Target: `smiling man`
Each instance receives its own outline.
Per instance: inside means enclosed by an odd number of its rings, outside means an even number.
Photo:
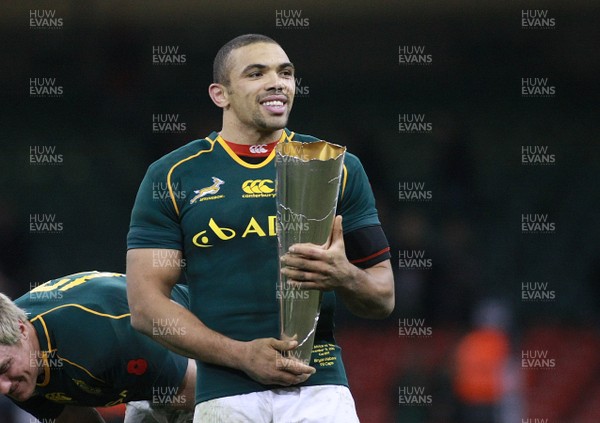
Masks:
[[[298,342],[279,340],[279,313],[276,289],[279,278],[279,262],[275,224],[276,218],[274,148],[276,144],[290,141],[313,142],[318,138],[298,134],[286,128],[295,93],[295,67],[279,44],[266,36],[251,34],[235,38],[221,48],[215,57],[213,82],[208,89],[209,97],[223,112],[222,129],[171,152],[150,166],[138,192],[130,224],[127,261],[128,295],[134,327],[152,337],[152,320],[173,317],[187,330],[186,335],[156,339],[176,352],[197,359],[198,370],[194,421],[198,423],[239,422],[358,422],[340,352],[333,335],[333,318],[336,295],[356,314],[368,318],[385,318],[394,308],[393,281],[388,244],[380,224],[370,184],[359,160],[350,153],[345,156],[344,177],[331,242],[327,248],[310,244],[296,244],[284,260],[283,270],[291,283],[324,291],[321,313],[316,332],[312,359],[309,365],[283,357],[283,353],[294,349]],[[183,270],[190,288],[190,311],[174,307],[168,297]],[[155,258],[166,256],[185,266],[155,265]]]
[[[94,407],[107,407],[127,402],[125,423],[159,423],[191,421],[195,378],[195,362],[170,351],[131,328],[123,274],[104,272],[84,272],[47,281],[13,302],[5,294],[0,294],[0,393],[6,395],[20,407],[39,419],[59,423],[104,422]],[[188,306],[187,290],[182,285],[173,289],[173,299],[177,307]],[[167,335],[168,321],[154,324],[158,334]]]

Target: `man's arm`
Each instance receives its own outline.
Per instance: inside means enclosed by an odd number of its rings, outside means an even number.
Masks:
[[[334,290],[339,295],[351,312],[361,317],[368,318],[386,318],[393,310],[395,302],[393,273],[389,259],[374,265],[366,269],[361,269],[349,262],[345,252],[342,223],[342,217],[338,215],[335,219],[329,246],[320,246],[308,243],[296,244],[290,247],[289,253],[282,257],[282,272],[288,279],[288,283],[295,284],[304,289],[317,289],[325,291]]]
[[[127,254],[127,293],[131,314],[131,323],[134,328],[147,335],[168,348],[182,355],[209,363],[241,370],[257,381],[264,384],[276,384],[286,386],[303,382],[316,371],[312,367],[298,363],[288,363],[288,359],[282,358],[280,352],[294,349],[297,345],[297,341],[282,341],[272,338],[262,338],[247,342],[234,340],[208,328],[191,312],[170,300],[170,292],[180,277],[180,267],[164,267],[156,266],[153,259],[156,255],[174,257],[173,263],[181,260],[181,252],[176,250],[130,249]],[[172,335],[162,336],[153,334],[155,325],[167,319],[177,324],[181,330]]]

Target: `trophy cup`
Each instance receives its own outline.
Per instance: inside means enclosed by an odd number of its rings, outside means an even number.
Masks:
[[[297,243],[310,243],[322,245],[328,243],[334,221],[342,173],[345,147],[322,141],[307,143],[289,141],[276,145],[276,185],[278,250],[280,258],[287,253],[290,246]],[[321,306],[322,291],[302,289],[289,285],[286,277],[281,272],[277,294],[280,308],[280,339],[285,340],[298,340],[298,347],[284,355],[298,360],[309,365]]]

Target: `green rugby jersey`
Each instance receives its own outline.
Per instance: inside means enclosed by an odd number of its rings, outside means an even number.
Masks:
[[[141,399],[152,401],[156,398],[165,398],[164,393],[169,392],[174,396],[183,379],[187,366],[188,359],[173,353],[131,327],[130,313],[126,296],[126,280],[124,274],[103,272],[83,272],[51,280],[35,288],[15,301],[16,305],[25,310],[37,333],[41,351],[30,356],[31,365],[44,365],[44,373],[38,382],[34,396],[27,401],[15,403],[38,418],[50,419],[58,417],[65,405],[103,407]],[[187,287],[177,285],[171,294],[174,300],[188,309],[189,303]]]
[[[217,133],[213,133],[206,138],[194,141],[166,155],[150,166],[140,186],[132,213],[127,248],[159,248],[181,250],[185,261],[184,269],[190,292],[190,310],[208,327],[233,339],[244,341],[267,337],[279,338],[279,311],[276,293],[279,278],[276,218],[274,151],[259,164],[250,164],[238,157]],[[343,215],[344,233],[379,224],[374,198],[366,175],[358,159],[346,152],[344,169],[337,212]],[[311,362],[317,371],[302,385],[347,384],[340,348],[336,345],[333,333],[335,293],[325,292]],[[220,366],[198,362],[196,401],[201,402],[215,398],[265,390],[275,387],[259,384],[241,371]],[[312,142],[318,140],[311,136],[295,134],[285,129],[279,142],[295,141]]]

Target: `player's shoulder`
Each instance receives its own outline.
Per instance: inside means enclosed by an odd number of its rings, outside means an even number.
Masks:
[[[73,311],[79,316],[83,312],[91,315],[107,317],[103,313],[119,315],[129,312],[126,296],[126,275],[118,272],[92,271],[85,271],[52,279],[36,287],[15,301],[18,306],[26,312],[28,319],[32,320],[40,315],[44,315],[44,319],[54,323],[73,319]]]
[[[154,173],[167,172],[173,167],[186,160],[200,155],[207,152],[212,151],[217,133],[213,133],[205,138],[194,140],[166,154],[151,164],[149,168],[149,171]]]

